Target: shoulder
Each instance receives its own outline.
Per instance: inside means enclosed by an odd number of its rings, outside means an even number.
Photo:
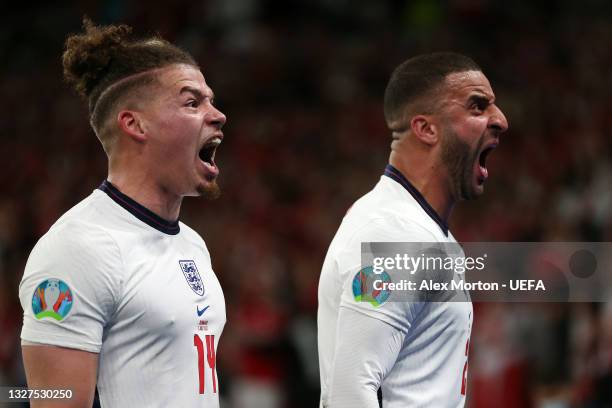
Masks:
[[[85,279],[85,277],[108,275],[114,280],[121,276],[123,269],[122,253],[109,218],[108,204],[105,200],[105,194],[99,191],[94,192],[62,215],[36,243],[29,256],[26,265],[23,279],[51,273],[61,276],[69,276],[76,279]]]
[[[208,249],[204,240],[199,233],[198,233],[192,228],[182,222],[179,223],[182,237],[190,243],[204,250],[204,252],[208,254]]]
[[[51,278],[60,279],[79,291],[86,292],[86,288],[109,288],[108,299],[117,299],[125,274],[123,258],[118,245],[111,235],[100,226],[75,220],[67,220],[60,225],[57,225],[41,238],[33,249],[27,261],[21,283],[19,288],[29,292],[36,283]]]
[[[59,222],[53,225],[50,230],[39,239],[33,250],[33,254],[38,251],[43,251],[48,252],[52,256],[58,252],[70,251],[75,256],[83,256],[93,253],[113,253],[117,252],[119,248],[110,230],[98,223],[91,222],[86,219],[81,219],[70,217],[63,219]]]
[[[435,236],[430,230],[418,222],[411,220],[407,220],[394,214],[386,214],[379,216],[373,216],[363,220],[360,225],[353,229],[347,238],[347,242],[353,241],[366,242],[383,242],[387,241],[392,242],[428,242],[434,240]]]
[[[339,230],[347,238],[359,239],[363,241],[428,241],[437,240],[435,233],[431,231],[431,223],[411,197],[407,197],[406,192],[399,190],[392,180],[386,177],[382,177],[373,190],[357,200],[344,217]]]
[[[24,309],[37,287],[49,281],[59,282],[72,290],[74,295],[88,300],[101,310],[110,313],[121,295],[125,274],[122,254],[113,236],[99,224],[75,217],[74,213],[59,220],[35,245],[27,261],[22,279],[19,286],[20,296]]]
[[[96,200],[94,193],[64,214],[38,241],[31,252],[26,265],[24,277],[41,271],[50,270],[60,274],[64,270],[73,270],[75,275],[77,270],[95,270],[118,274],[123,264],[120,248],[113,234],[113,230],[104,224],[104,212],[99,207],[99,196]]]
[[[387,231],[396,231],[404,236],[403,241],[416,241],[429,242],[446,241],[447,239],[437,222],[432,219],[413,195],[407,191],[405,187],[388,177],[382,176],[375,188],[356,202],[346,216],[349,222],[363,223],[376,218],[385,220],[381,223]]]
[[[347,263],[351,265],[359,261],[362,243],[367,242],[434,242],[439,240],[432,230],[430,221],[414,203],[405,191],[397,188],[392,180],[383,176],[373,189],[355,202],[344,217],[338,230],[329,248],[327,261],[335,260],[343,265]]]

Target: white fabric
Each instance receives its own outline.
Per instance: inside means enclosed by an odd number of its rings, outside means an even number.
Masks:
[[[333,383],[329,406],[340,408],[379,408],[377,392],[383,380],[392,369],[402,346],[405,336],[403,332],[378,319],[374,319],[352,309],[341,307],[338,320],[338,331],[343,334],[339,336],[332,375]]]
[[[345,359],[337,360],[344,352],[352,353],[356,360],[369,350],[357,348],[359,344],[349,337],[345,328],[348,323],[339,320],[348,315],[340,310],[346,308],[359,312],[362,317],[358,323],[368,327],[367,319],[379,319],[404,334],[405,338],[393,367],[379,380],[372,371],[372,384],[382,386],[384,408],[407,407],[457,407],[465,405],[465,396],[460,392],[467,360],[466,347],[471,332],[472,310],[471,302],[422,303],[412,302],[388,302],[376,307],[367,302],[356,302],[352,290],[352,280],[361,267],[361,242],[456,242],[452,235],[445,236],[440,227],[423,209],[411,194],[401,184],[383,175],[374,189],[356,202],[348,212],[330,246],[322,270],[319,285],[318,340],[321,383],[321,406],[335,408],[333,401],[348,400],[354,395],[363,395],[359,383],[336,390],[337,376],[348,371],[346,367],[337,367],[336,364],[345,364]],[[381,349],[378,363],[382,368],[388,359],[388,349]],[[368,400],[353,402],[355,406],[368,406]],[[371,386],[368,391],[375,395],[377,389]],[[359,336],[368,336],[372,334],[362,332]],[[381,344],[388,340],[380,338]]]
[[[168,235],[144,223],[114,201],[104,192],[96,189],[92,194],[62,216],[38,242],[30,255],[20,287],[20,298],[24,313],[21,341],[66,347],[100,353],[97,385],[102,407],[218,407],[219,383],[206,359],[209,351],[211,359],[215,355],[206,343],[206,335],[213,336],[215,353],[226,319],[224,297],[219,283],[212,269],[210,257],[204,242],[198,234],[181,222],[179,234]],[[66,282],[73,294],[72,309],[61,322],[46,318],[39,320],[33,315],[32,298],[38,285],[51,277]],[[204,293],[201,297],[190,288],[179,263],[180,259],[194,261],[204,286]],[[204,346],[203,353],[205,388],[203,395],[199,393],[198,351],[193,335],[199,336]],[[203,309],[209,307],[199,318],[195,308]],[[213,393],[213,372],[216,389]]]

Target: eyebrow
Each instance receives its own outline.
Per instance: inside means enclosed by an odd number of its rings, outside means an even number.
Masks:
[[[198,89],[190,86],[183,86],[179,92],[179,94],[182,94],[188,92],[193,94],[199,101],[203,100],[207,97],[210,99],[211,103],[214,101],[214,94],[211,90],[208,95],[203,93]]]
[[[485,104],[490,105],[488,104],[493,104],[495,100],[495,98],[481,93],[474,93],[469,96],[467,101],[467,105],[469,105],[472,103]]]

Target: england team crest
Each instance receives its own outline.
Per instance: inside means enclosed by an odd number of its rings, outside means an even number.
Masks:
[[[179,264],[184,275],[191,289],[197,294],[201,296],[204,294],[204,287],[203,283],[196,266],[195,262],[192,260],[179,260]]]

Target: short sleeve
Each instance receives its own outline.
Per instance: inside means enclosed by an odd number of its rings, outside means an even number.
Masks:
[[[112,317],[120,296],[122,264],[119,249],[111,235],[98,226],[92,226],[84,223],[66,222],[53,228],[40,239],[30,254],[19,289],[19,296],[24,313],[21,337],[23,341],[78,349],[91,352],[100,352],[104,327]]]
[[[359,299],[355,289],[356,281],[362,268],[361,261],[361,243],[366,242],[432,242],[436,240],[435,236],[426,229],[418,224],[409,225],[401,224],[401,221],[391,217],[374,220],[355,233],[348,246],[337,254],[338,268],[343,279],[340,307],[345,307],[383,321],[405,333],[407,333],[423,305],[422,302],[409,301],[389,301],[380,303],[363,301]]]

